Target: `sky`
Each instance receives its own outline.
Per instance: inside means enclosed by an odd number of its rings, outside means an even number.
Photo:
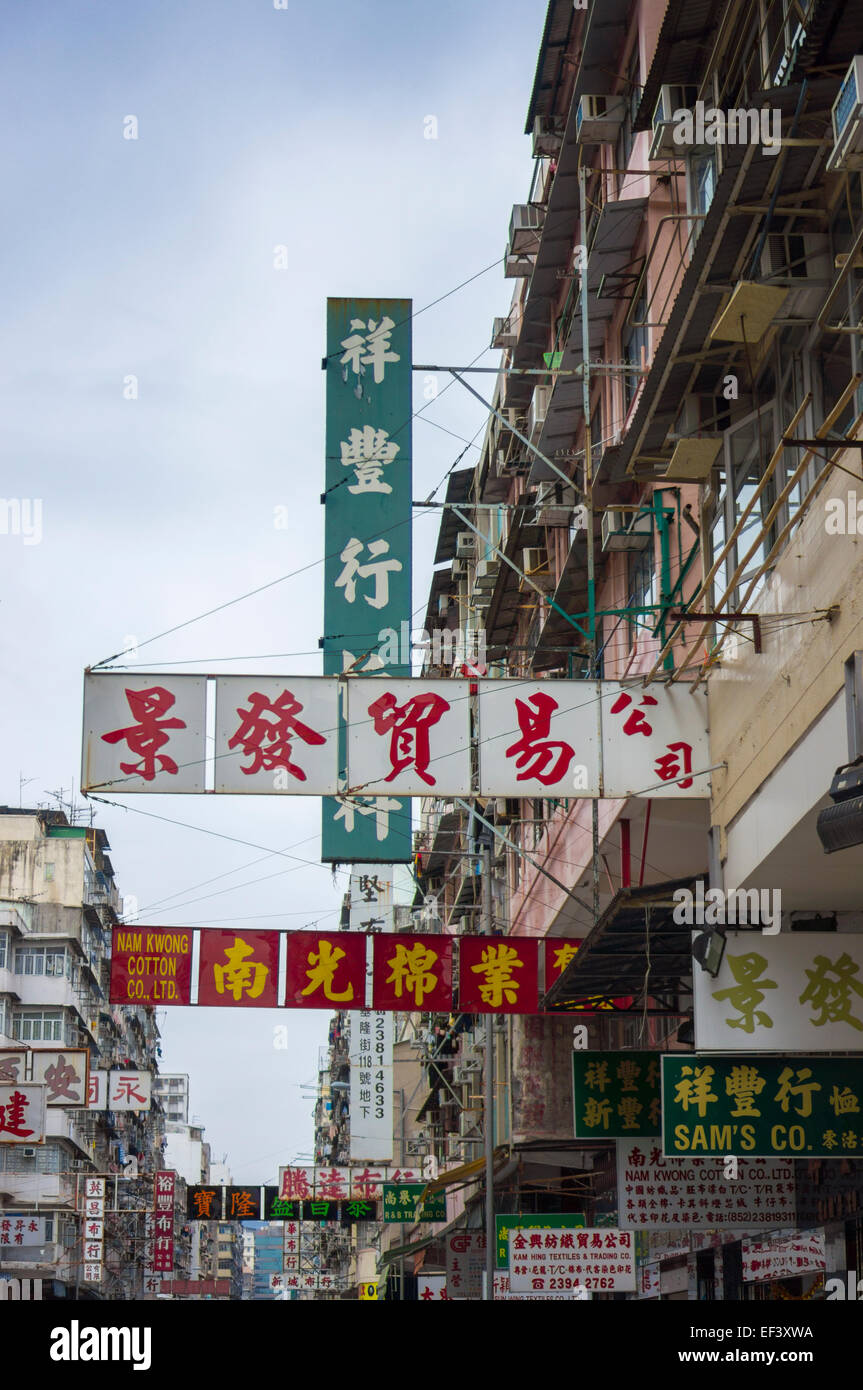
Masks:
[[[52,806],[79,794],[82,670],[135,643],[128,669],[319,675],[324,583],[320,566],[196,622],[198,616],[323,558],[323,528],[325,299],[329,296],[409,297],[417,311],[483,270],[472,283],[414,319],[414,361],[466,366],[489,346],[493,316],[507,314],[512,293],[501,266],[512,204],[527,198],[533,168],[525,121],[546,6],[516,1],[290,0],[283,10],[269,0],[42,1],[7,11],[0,65],[0,144],[5,208],[0,240],[0,448],[3,500],[22,504],[18,533],[0,508],[0,619],[3,635],[0,802]],[[120,892],[136,899],[145,925],[334,926],[347,877],[320,863],[320,803],[309,798],[128,796],[94,810],[108,837]],[[270,1182],[280,1164],[303,1160],[313,1148],[312,1091],[330,1017],[322,1011],[162,1010],[162,1070],[190,1073],[191,1114],[239,1182]],[[481,443],[486,412],[459,386],[440,376],[438,396],[414,423],[414,498],[426,498],[474,436]],[[421,625],[440,515],[430,509],[414,522],[414,610]],[[415,410],[427,405],[428,382],[414,374]],[[286,1025],[289,1046],[277,1049],[275,1028]]]

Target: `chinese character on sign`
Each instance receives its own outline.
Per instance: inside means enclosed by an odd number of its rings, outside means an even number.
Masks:
[[[551,718],[559,703],[546,693],[540,692],[531,696],[529,701],[515,700],[521,738],[504,751],[506,758],[515,757],[515,765],[518,769],[517,780],[535,779],[547,786],[555,784],[565,775],[575,751],[568,743],[561,741],[545,741],[550,730]]]
[[[374,590],[372,595],[364,594],[364,598],[368,605],[376,609],[385,608],[389,601],[389,574],[402,571],[403,563],[395,558],[385,558],[389,553],[389,543],[382,539],[373,540],[368,543],[369,560],[363,564],[359,564],[359,557],[365,547],[362,541],[355,537],[350,539],[340,555],[344,568],[335,582],[335,587],[343,589],[346,602],[352,604],[356,601],[356,579],[374,579]]]
[[[23,1069],[24,1063],[24,1058],[22,1054],[8,1054],[4,1056],[0,1054],[0,1085],[15,1084],[19,1081],[19,1071]]]
[[[522,968],[523,964],[514,948],[502,944],[498,946],[489,946],[483,950],[480,962],[471,967],[472,972],[486,976],[480,987],[480,993],[484,1002],[494,1007],[499,1007],[505,999],[510,1004],[516,1004],[520,982],[514,978],[512,972],[514,968]]]
[[[130,1074],[118,1073],[111,1076],[112,1084],[112,1091],[109,1108],[133,1108],[137,1106],[148,1107],[148,1096],[142,1091],[139,1073]]]
[[[691,1105],[696,1108],[700,1117],[705,1118],[707,1104],[717,1101],[718,1097],[710,1089],[714,1074],[714,1068],[710,1066],[683,1066],[681,1070],[682,1079],[676,1086],[675,1102],[680,1104],[687,1113]]]
[[[821,1090],[820,1084],[809,1080],[812,1075],[812,1069],[805,1067],[796,1071],[797,1085],[792,1085],[791,1080],[795,1073],[791,1067],[785,1067],[778,1077],[779,1089],[774,1099],[781,1107],[784,1112],[788,1114],[790,1098],[796,1097],[800,1099],[801,1105],[793,1109],[800,1117],[809,1117],[812,1113],[812,1092]]]
[[[348,981],[347,988],[338,993],[334,986],[334,978],[339,965],[347,953],[327,940],[319,940],[318,950],[309,952],[307,959],[312,968],[306,971],[309,983],[301,992],[304,997],[310,995],[321,988],[325,998],[334,1002],[348,1002],[354,999],[354,988],[352,983]]]
[[[418,775],[428,786],[435,786],[435,779],[428,771],[430,759],[429,730],[452,706],[438,694],[431,692],[409,698],[403,706],[398,706],[396,696],[391,692],[386,692],[367,709],[372,718],[374,730],[379,735],[390,734],[389,755],[391,770],[384,780],[391,781],[413,764]]]
[[[633,709],[622,726],[624,735],[629,736],[640,733],[647,737],[651,735],[653,731],[652,727],[647,721],[642,710]],[[616,714],[627,708],[632,702],[632,697],[622,692],[610,707],[611,714]],[[645,706],[656,706],[658,702],[654,697],[646,695],[642,697],[639,703]]]
[[[60,1053],[56,1062],[48,1066],[45,1071],[45,1082],[48,1088],[46,1100],[49,1104],[64,1098],[72,1103],[82,1104],[81,1077],[76,1071],[74,1066],[67,1062],[64,1054]]]
[[[769,988],[777,988],[776,982],[768,979],[758,979],[767,966],[766,959],[755,952],[740,956],[726,955],[726,961],[737,984],[712,993],[712,997],[720,1001],[727,999],[742,1016],[737,1019],[725,1019],[730,1027],[739,1028],[748,1033],[754,1032],[757,1023],[765,1027],[773,1027],[773,1021],[766,1012],[759,1011],[757,1007],[765,997],[763,991]]]
[[[691,772],[692,768],[692,748],[690,744],[682,741],[668,744],[668,753],[658,758],[655,767],[656,774],[662,781],[671,781],[680,778],[678,785],[681,790],[685,790],[692,786],[694,778],[682,776]]]
[[[420,942],[408,948],[403,944],[396,945],[396,954],[386,962],[392,968],[386,984],[393,984],[396,996],[401,998],[405,990],[414,996],[415,1007],[419,1009],[426,994],[432,993],[437,984],[437,976],[432,973],[432,968],[438,959],[438,954]]]
[[[16,1138],[25,1139],[30,1137],[36,1132],[31,1128],[27,1128],[25,1111],[29,1107],[30,1103],[29,1097],[20,1091],[14,1090],[10,1096],[7,1104],[0,1106],[0,1134],[8,1133]]]
[[[263,992],[269,970],[267,966],[260,962],[255,962],[246,958],[254,955],[254,948],[237,936],[232,947],[224,950],[228,963],[224,965],[215,964],[213,968],[216,988],[219,994],[231,993],[235,1001],[239,1001],[245,992],[252,999],[259,997]]]
[[[372,366],[374,383],[379,384],[384,380],[386,364],[400,361],[400,355],[392,351],[390,338],[395,325],[390,317],[384,315],[379,322],[370,318],[366,321],[356,318],[350,321],[351,334],[340,342],[345,351],[339,361],[344,365],[349,366],[356,376],[363,376],[365,366]]]
[[[295,717],[303,710],[303,706],[287,688],[273,702],[260,692],[251,692],[248,697],[248,708],[237,709],[241,722],[236,732],[228,741],[228,748],[242,747],[242,755],[251,758],[250,764],[240,769],[246,775],[252,775],[262,770],[284,769],[299,781],[307,780],[304,770],[291,760],[292,751],[291,740],[296,737],[311,747],[325,744],[325,737]]]
[[[399,799],[388,797],[362,798],[339,795],[335,798],[339,805],[333,816],[333,821],[343,821],[346,834],[354,833],[356,814],[362,817],[375,816],[375,838],[380,842],[385,840],[389,833],[389,813],[400,809]]]
[[[736,1106],[730,1113],[733,1118],[746,1117],[760,1117],[761,1111],[755,1107],[755,1099],[765,1087],[767,1081],[760,1076],[757,1068],[750,1065],[734,1065],[726,1079],[726,1094],[735,1098]]]
[[[849,994],[852,990],[859,996],[863,996],[863,981],[853,978],[859,970],[859,965],[844,952],[834,964],[825,955],[817,955],[814,959],[814,969],[805,971],[810,983],[799,997],[801,1003],[811,1002],[814,1009],[820,1010],[820,1016],[811,1020],[813,1026],[820,1027],[827,1023],[842,1022],[847,1023],[857,1031],[863,1031],[863,1022],[851,1013],[854,1002]]]
[[[156,775],[156,764],[166,773],[177,774],[178,766],[171,757],[158,753],[169,741],[170,736],[165,730],[186,728],[185,722],[177,718],[162,718],[176,702],[176,697],[163,687],[156,686],[142,691],[125,690],[126,698],[137,724],[102,735],[102,740],[111,744],[125,741],[131,753],[143,760],[139,763],[120,763],[121,770],[128,774],[136,774],[150,782]]]
[[[382,479],[385,466],[393,461],[400,447],[389,440],[388,431],[367,425],[361,429],[351,428],[349,440],[340,442],[341,460],[343,467],[354,468],[356,481],[347,488],[351,494],[377,493],[392,494],[392,487]]]

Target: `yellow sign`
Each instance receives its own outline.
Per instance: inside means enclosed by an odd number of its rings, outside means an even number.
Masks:
[[[360,1300],[371,1301],[377,1301],[378,1297],[378,1282],[370,1282],[368,1283],[360,1283],[358,1287],[358,1296]]]

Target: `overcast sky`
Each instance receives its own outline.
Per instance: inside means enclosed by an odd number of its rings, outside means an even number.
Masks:
[[[290,1],[284,11],[268,0],[42,0],[7,10],[0,67],[0,157],[4,173],[0,371],[3,496],[32,504],[30,535],[1,534],[4,728],[0,801],[32,805],[79,784],[82,670],[138,640],[140,669],[319,673],[323,594],[319,568],[144,647],[146,639],[322,557],[325,304],[327,295],[406,296],[419,309],[502,256],[512,203],[527,198],[532,168],[524,125],[546,5],[509,0]],[[306,798],[126,796],[126,810],[99,806],[121,892],[137,897],[144,923],[173,925],[333,926],[346,882],[320,863],[320,803]],[[299,1087],[315,1081],[328,1014],[246,1009],[164,1011],[162,1069],[191,1073],[191,1110],[238,1181],[263,1182],[313,1146],[312,1101]],[[415,321],[414,361],[464,365],[488,346],[493,316],[509,309],[511,287],[499,265]],[[414,497],[426,497],[484,421],[482,409],[456,384],[414,424]],[[414,608],[424,610],[439,512],[415,521]],[[272,1046],[276,1024],[288,1024],[290,1049]],[[274,528],[275,508],[291,508],[291,530]],[[429,115],[437,119],[437,139],[424,139]],[[415,378],[415,408],[426,404]],[[284,246],[288,269],[274,268]]]

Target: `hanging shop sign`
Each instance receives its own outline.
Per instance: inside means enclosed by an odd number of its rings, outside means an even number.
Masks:
[[[566,1292],[560,1291],[535,1294],[513,1292],[510,1285],[509,1269],[505,1269],[494,1274],[494,1301],[517,1301],[580,1300],[590,1300],[593,1296],[585,1290],[580,1292],[578,1290]]]
[[[15,1084],[25,1080],[27,1075],[26,1069],[29,1050],[21,1048],[0,1049],[0,1085]]]
[[[46,1114],[46,1085],[25,1084],[0,1086],[0,1144],[37,1144],[42,1142],[45,1136]]]
[[[512,1291],[538,1294],[555,1293],[574,1294],[578,1289],[593,1292],[636,1291],[636,1268],[633,1235],[632,1231],[602,1227],[571,1231],[562,1229],[547,1231],[541,1247],[531,1243],[527,1231],[512,1230],[509,1236],[509,1278]]]
[[[149,1071],[118,1069],[107,1073],[107,1110],[120,1113],[124,1112],[141,1113],[147,1112],[151,1109],[152,1099],[152,1075]]]
[[[478,1300],[482,1298],[483,1278],[486,1267],[486,1233],[481,1230],[457,1230],[447,1237],[445,1249],[446,1273],[446,1284],[449,1297],[454,1300]]]
[[[573,1051],[573,1099],[574,1133],[576,1138],[644,1138],[655,1134],[661,1127],[660,1057],[658,1053],[640,1052],[609,1053]]]
[[[825,1236],[823,1228],[800,1232],[790,1232],[785,1235],[763,1240],[743,1239],[742,1244],[742,1277],[744,1283],[772,1281],[826,1270],[825,1246]]]
[[[667,1229],[735,1229],[747,1227],[773,1227],[795,1220],[794,1164],[786,1160],[751,1158],[738,1160],[736,1177],[727,1176],[724,1160],[663,1157],[659,1136],[642,1143],[631,1138],[617,1140],[617,1183],[620,1226],[640,1231]]]
[[[696,1050],[700,1051],[785,1052],[863,1051],[863,934],[833,933],[782,933],[772,936],[761,933],[729,931],[721,967],[715,979],[698,967],[693,970]]]
[[[188,1005],[191,1001],[192,932],[180,930],[140,927],[121,927],[113,931],[110,985],[110,1002],[129,1004]]]
[[[346,670],[398,678],[411,675],[409,639],[412,573],[412,465],[411,300],[329,298],[327,304],[325,509],[323,669],[325,676],[337,676]],[[407,862],[411,861],[411,805],[389,788],[372,796],[361,789],[347,795],[345,707],[340,707],[336,721],[339,754],[337,796],[327,796],[322,807],[322,860],[329,862]]]
[[[359,1199],[382,1201],[385,1185],[402,1183],[413,1184],[419,1183],[422,1175],[419,1171],[376,1164],[372,1167],[365,1166],[332,1168],[284,1166],[279,1169],[279,1196],[288,1201],[305,1201],[314,1198],[338,1200]]]
[[[479,795],[501,796],[622,798],[647,793],[652,797],[703,798],[709,794],[706,698],[662,686],[648,696],[640,685],[589,681],[432,680],[380,677],[133,677],[95,674],[85,677],[85,743],[82,778],[85,792],[204,791],[328,796],[335,783],[344,784],[345,794],[365,800],[435,795],[472,795],[471,754],[472,712],[479,757]],[[192,745],[185,719],[172,715],[187,687],[173,683],[193,681],[214,687],[218,736],[211,751],[201,723]],[[113,712],[118,680],[129,708],[118,724]],[[335,720],[345,718],[344,763]],[[379,843],[374,861],[390,862]],[[349,845],[339,858],[357,862]],[[139,724],[129,725],[130,711],[140,715]],[[110,682],[109,696],[101,694],[101,682]],[[194,780],[189,776],[189,758],[196,767]]]
[[[417,1301],[451,1301],[451,1296],[448,1290],[446,1274],[429,1274],[417,1276]]]
[[[10,1049],[0,1052],[0,1085],[27,1082],[44,1089],[44,1104],[50,1108],[85,1108],[87,1104],[89,1069],[89,1051],[85,1048],[38,1047],[26,1049]]]
[[[172,1170],[158,1170],[154,1176],[154,1207],[152,1215],[152,1273],[172,1273],[174,1265],[174,1214],[176,1190],[176,1173]]]
[[[662,1145],[665,1155],[775,1155],[800,1158],[833,1157],[851,1158],[863,1156],[863,1059],[804,1057],[772,1058],[761,1054],[745,1057],[720,1057],[709,1054],[669,1054],[662,1057],[663,1133]]]
[[[127,928],[114,928],[115,955],[143,961],[156,980],[172,965],[174,937],[181,935],[188,943],[190,961],[194,936],[200,943],[197,977],[186,979],[176,998],[162,1002],[228,1008],[246,1007],[335,1008],[349,1012],[351,1061],[356,1060],[356,1110],[352,1105],[352,1119],[370,1123],[372,1131],[363,1152],[351,1152],[355,1161],[387,1161],[388,1150],[380,1150],[385,1127],[392,1138],[388,1114],[379,1097],[389,1094],[387,1071],[391,1066],[391,1044],[388,1040],[392,1013],[413,1011],[538,1014],[547,943],[536,938],[394,934],[377,926],[392,921],[392,910],[370,903],[357,908],[365,929],[356,931],[257,932],[210,929],[173,933],[151,929],[148,957],[130,954],[143,949],[143,942],[130,942]],[[121,970],[112,976],[111,1003],[127,1003],[127,975]],[[165,956],[156,953],[162,936],[167,944]],[[459,966],[459,990],[454,989],[456,958]],[[367,1057],[376,1062],[373,1068],[359,1066]],[[568,947],[565,941],[554,943],[557,952]],[[360,1090],[371,1093],[371,1100],[360,1097]]]
[[[106,1182],[104,1178],[87,1176],[79,1189],[79,1201],[82,1205],[82,1257],[84,1252],[85,1242],[90,1254],[90,1258],[82,1258],[82,1278],[85,1283],[101,1283],[104,1270],[104,1223]]]
[[[383,1191],[383,1219],[384,1223],[403,1222],[413,1222],[417,1219],[426,1222],[446,1222],[446,1192],[432,1193],[422,1200],[426,1183],[385,1183]]]
[[[40,1246],[45,1244],[45,1219],[31,1212],[19,1212],[3,1210],[0,1214],[0,1247],[13,1247]]]
[[[358,1162],[389,1162],[393,1159],[394,1139],[393,1112],[393,1052],[394,1034],[392,1013],[382,1011],[374,986],[375,1010],[352,1010],[345,1015],[349,1062],[350,1160]],[[351,871],[349,883],[349,931],[386,936],[388,942],[393,942],[393,869],[391,865],[373,864]],[[366,962],[366,981],[373,974],[373,966]],[[407,1007],[404,1003],[392,1008]]]
[[[546,1214],[519,1213],[515,1214],[499,1214],[495,1215],[496,1241],[496,1268],[503,1270],[508,1269],[509,1255],[509,1237],[512,1231],[519,1231],[526,1235],[529,1247],[541,1248],[546,1233],[553,1231],[581,1229],[585,1224],[584,1215],[579,1213],[550,1213]]]

